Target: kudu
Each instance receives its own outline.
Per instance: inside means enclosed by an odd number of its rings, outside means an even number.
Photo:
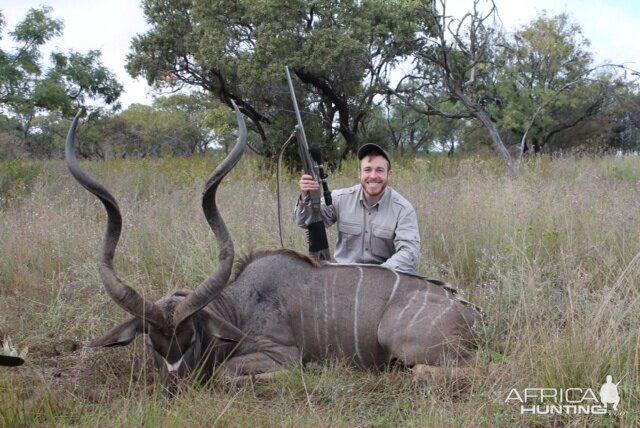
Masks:
[[[70,172],[79,183],[101,200],[108,216],[99,265],[100,275],[106,291],[117,304],[132,316],[91,344],[95,347],[123,346],[131,342],[138,334],[146,333],[158,368],[165,379],[165,391],[174,392],[177,380],[197,370],[202,379],[207,379],[217,372],[230,376],[269,373],[293,363],[342,358],[359,367],[384,368],[395,362],[410,367],[420,364],[438,365],[467,359],[475,343],[474,326],[480,324],[480,314],[476,307],[462,300],[454,290],[443,283],[373,265],[352,265],[320,264],[309,257],[290,250],[278,250],[255,253],[243,264],[235,278],[229,283],[234,257],[234,245],[216,204],[216,191],[221,181],[240,159],[246,146],[246,127],[241,113],[234,104],[239,130],[236,146],[207,180],[202,200],[205,217],[217,239],[219,250],[217,270],[193,291],[179,291],[154,303],[147,300],[117,277],[113,265],[114,255],[121,231],[122,218],[116,201],[106,188],[83,172],[75,159],[75,133],[79,116],[73,120],[67,137],[65,155]]]

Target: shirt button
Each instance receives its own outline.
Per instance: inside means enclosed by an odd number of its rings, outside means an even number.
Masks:
[[[369,251],[369,249],[367,248],[364,249],[367,251]]]

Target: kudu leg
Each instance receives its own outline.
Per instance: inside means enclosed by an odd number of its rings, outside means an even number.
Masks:
[[[225,363],[221,370],[221,374],[225,377],[230,378],[234,378],[271,372],[281,367],[272,359],[261,353],[252,353],[250,354],[233,358]]]
[[[281,370],[285,367],[295,363],[300,360],[300,354],[297,347],[285,346],[271,346],[268,351],[252,353],[231,358],[230,360],[225,363],[221,370],[222,375],[229,378],[236,378],[240,376],[253,376],[275,372]]]

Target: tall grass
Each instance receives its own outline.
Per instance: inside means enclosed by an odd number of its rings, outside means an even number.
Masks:
[[[4,199],[0,214],[0,327],[18,343],[30,345],[27,365],[17,369],[0,368],[0,426],[147,426],[227,425],[344,426],[542,426],[555,424],[574,426],[640,424],[640,194],[640,158],[539,158],[527,162],[518,181],[505,177],[501,164],[490,160],[429,158],[396,163],[393,186],[412,201],[417,211],[423,240],[419,273],[452,282],[485,311],[485,324],[478,356],[483,374],[463,383],[451,377],[435,383],[415,382],[407,373],[372,373],[349,369],[339,362],[282,372],[274,382],[238,385],[218,380],[207,388],[189,386],[178,399],[166,403],[157,393],[153,370],[142,340],[122,349],[96,350],[81,347],[125,317],[104,293],[95,264],[106,217],[100,204],[71,180],[62,162],[44,162],[33,176],[26,163],[20,166],[31,182]],[[217,248],[200,210],[200,193],[204,180],[218,159],[201,158],[85,163],[85,168],[102,180],[117,198],[124,215],[124,230],[115,265],[123,280],[153,300],[179,288],[192,288],[216,267]],[[260,167],[258,161],[247,156],[225,180],[217,197],[239,253],[279,246],[276,216],[275,174]],[[517,408],[504,402],[511,388],[540,387],[599,388],[609,373],[620,383],[623,413],[605,416],[521,416]],[[297,176],[286,175],[282,192],[285,246],[305,252],[304,233],[293,225],[290,213],[297,194]],[[355,183],[356,163],[351,161],[331,177],[332,188]]]

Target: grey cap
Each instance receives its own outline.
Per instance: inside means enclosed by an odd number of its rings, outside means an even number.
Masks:
[[[375,144],[371,143],[367,143],[360,147],[357,153],[358,159],[361,160],[366,156],[373,155],[379,155],[384,157],[388,161],[389,165],[389,169],[391,169],[391,162],[390,157],[386,151],[379,146]]]

